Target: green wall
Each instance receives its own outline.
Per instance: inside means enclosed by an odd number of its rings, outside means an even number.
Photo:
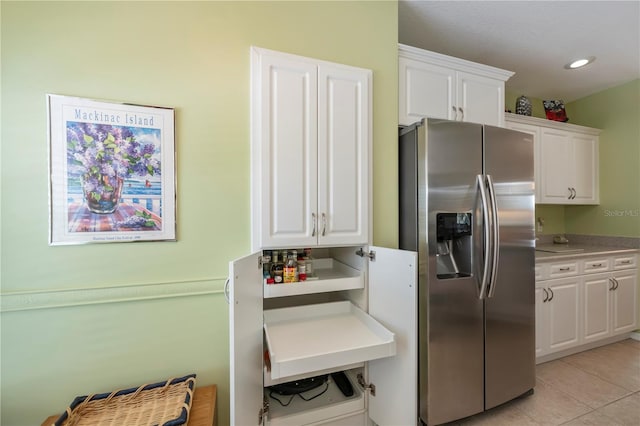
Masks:
[[[640,237],[640,79],[581,99],[570,104],[570,111],[577,124],[589,123],[589,126],[603,129],[600,138],[600,206],[570,206],[565,209],[567,233]]]
[[[536,217],[543,217],[546,222],[542,234],[566,233],[613,236],[640,237],[640,80],[637,80],[591,95],[565,105],[569,123],[602,129],[599,142],[600,180],[600,204],[595,206],[536,205]],[[532,116],[545,118],[542,100],[530,97],[533,107]],[[520,94],[508,90],[505,99],[506,108],[515,111],[515,101]]]
[[[2,338],[1,357],[2,425],[38,425],[46,416],[63,410],[76,395],[115,389],[195,372],[200,385],[218,383],[219,425],[228,424],[229,410],[228,308],[222,291],[230,260],[250,253],[249,50],[251,45],[372,69],[374,77],[374,174],[373,179],[374,243],[397,247],[397,211],[396,166],[397,121],[397,5],[395,1],[311,2],[1,2],[2,58],[1,232]],[[177,242],[72,246],[48,246],[48,166],[45,93],[174,107],[176,112],[177,180]]]

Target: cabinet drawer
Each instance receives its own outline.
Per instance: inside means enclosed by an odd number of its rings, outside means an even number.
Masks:
[[[626,256],[618,256],[613,259],[613,264],[614,262],[613,268],[616,270],[633,268],[637,267],[637,255],[628,255]]]
[[[577,275],[578,271],[578,266],[577,261],[570,261],[568,262],[563,262],[551,263],[549,266],[549,278],[556,278],[573,276]]]
[[[595,259],[590,259],[582,261],[582,269],[583,273],[590,273],[605,272],[610,269],[609,258],[597,258]]]

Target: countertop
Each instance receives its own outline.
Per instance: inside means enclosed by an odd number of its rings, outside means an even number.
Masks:
[[[574,244],[571,243],[567,244],[542,244],[538,245],[535,254],[536,261],[560,260],[575,259],[597,255],[609,255],[638,253],[640,250],[632,248],[625,248],[612,246],[594,245]],[[540,251],[539,249],[554,249],[577,250],[582,250],[580,251],[569,251],[561,253],[556,253],[544,251]]]

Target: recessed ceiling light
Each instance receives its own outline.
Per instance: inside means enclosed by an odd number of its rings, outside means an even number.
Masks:
[[[583,67],[595,61],[595,57],[594,56],[590,56],[590,57],[576,60],[569,63],[564,66],[565,69],[575,69]]]

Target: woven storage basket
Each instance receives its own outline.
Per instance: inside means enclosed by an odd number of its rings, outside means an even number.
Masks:
[[[52,426],[149,426],[153,425],[174,426],[186,424],[191,406],[195,384],[195,373],[184,377],[171,379],[165,382],[143,385],[137,388],[121,390],[108,393],[77,397],[56,422]]]

